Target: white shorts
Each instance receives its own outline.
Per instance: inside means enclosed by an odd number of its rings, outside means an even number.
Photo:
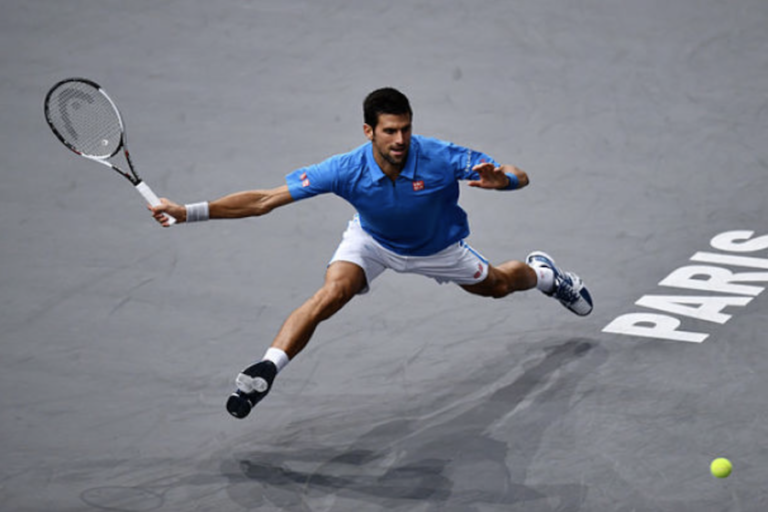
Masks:
[[[367,282],[366,287],[359,293],[366,293],[372,281],[388,268],[401,273],[414,273],[435,279],[439,283],[452,282],[461,285],[472,285],[483,281],[488,276],[488,260],[463,241],[458,242],[435,254],[427,256],[406,256],[395,253],[385,248],[361,227],[359,219],[356,215],[349,223],[341,241],[329,264],[338,261],[346,261],[356,264],[364,270]]]

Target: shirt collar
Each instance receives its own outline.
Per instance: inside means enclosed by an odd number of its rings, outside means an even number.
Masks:
[[[419,145],[416,137],[412,136],[407,161],[399,176],[401,176],[410,180],[415,180],[416,161],[419,150]],[[368,163],[368,167],[374,182],[379,182],[387,177],[381,169],[373,156],[372,143],[369,141],[366,152]]]

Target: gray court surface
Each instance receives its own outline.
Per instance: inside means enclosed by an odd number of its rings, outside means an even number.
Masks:
[[[361,1],[4,0],[0,19],[2,124],[0,142],[0,348],[0,509],[10,511],[675,511],[762,511],[768,506],[768,294],[760,293],[768,284],[768,4],[763,0],[574,0],[369,2]],[[43,119],[42,100],[52,83],[74,75],[100,81],[124,112],[136,167],[158,193],[184,203],[212,199],[237,190],[278,186],[287,172],[363,144],[361,102],[369,90],[390,84],[410,95],[415,131],[477,148],[529,172],[531,187],[511,194],[463,188],[462,204],[471,216],[471,244],[496,263],[542,249],[585,279],[597,302],[593,315],[580,319],[535,290],[499,300],[482,299],[420,277],[388,273],[319,330],[309,347],[280,374],[271,395],[245,421],[234,420],[223,409],[237,372],[261,356],[285,317],[321,284],[324,269],[353,210],[330,195],[290,205],[263,218],[160,229],[152,220],[134,189],[107,169],[71,154],[53,137]],[[710,476],[709,462],[727,456],[735,466],[728,480]]]

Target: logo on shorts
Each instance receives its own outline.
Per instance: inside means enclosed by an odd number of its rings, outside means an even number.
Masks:
[[[484,267],[483,266],[483,265],[479,263],[478,266],[478,271],[474,274],[474,278],[477,279],[478,279],[482,276]]]
[[[309,179],[303,179],[302,183],[302,187],[307,187],[311,184],[310,183]]]
[[[420,181],[414,181],[413,184],[413,190],[415,191],[419,191],[424,189],[425,187],[424,181],[422,180],[418,180]]]
[[[307,179],[307,173],[305,172],[301,174],[300,179],[300,180],[304,180]]]

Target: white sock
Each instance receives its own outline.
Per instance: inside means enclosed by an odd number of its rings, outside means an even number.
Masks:
[[[537,276],[537,281],[536,288],[545,293],[551,293],[554,289],[555,284],[554,279],[554,271],[549,268],[541,266],[529,265],[535,272]]]
[[[263,360],[268,360],[274,363],[277,368],[278,373],[288,364],[290,360],[287,354],[282,350],[274,347],[270,347],[266,352],[264,356]]]

